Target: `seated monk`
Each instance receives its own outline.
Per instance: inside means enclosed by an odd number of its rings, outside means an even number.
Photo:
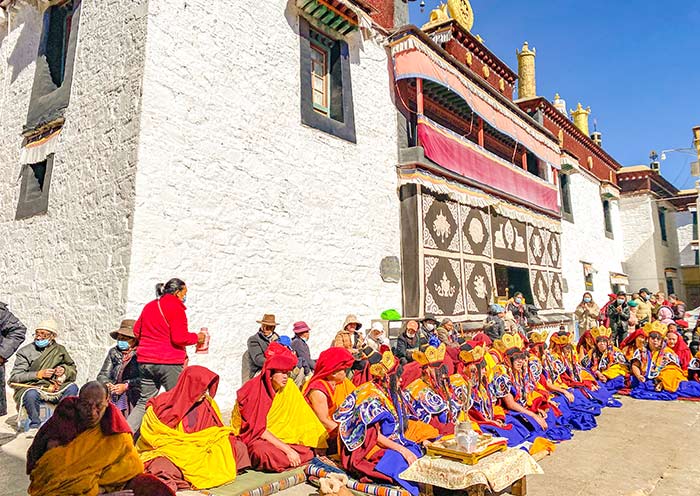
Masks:
[[[237,393],[237,400],[232,417],[232,426],[247,446],[254,469],[269,472],[281,472],[308,462],[314,457],[313,449],[326,449],[328,434],[324,426],[304,399],[294,382],[288,380],[288,374],[297,364],[297,358],[292,351],[276,342],[272,342],[266,350],[262,373],[246,382]]]
[[[174,388],[148,401],[137,447],[146,468],[146,472],[155,475],[175,491],[182,489],[205,489],[229,483],[235,479],[237,472],[250,466],[247,449],[230,427],[224,427],[219,409],[214,399],[219,383],[219,376],[205,367],[199,366],[185,367]]]
[[[329,449],[337,453],[336,444],[338,423],[331,417],[343,401],[355,388],[354,384],[346,377],[346,371],[354,364],[354,357],[346,348],[332,347],[320,353],[312,378],[304,385],[303,392],[304,396],[314,412],[329,433]]]
[[[116,406],[109,403],[107,388],[95,380],[81,387],[78,397],[69,397],[62,400],[51,417],[38,432],[27,454],[27,471],[31,481],[28,492],[32,496],[91,495],[106,494],[117,491],[127,491],[136,496],[175,496],[173,492],[154,477],[143,474],[143,465],[133,444],[131,429]]]

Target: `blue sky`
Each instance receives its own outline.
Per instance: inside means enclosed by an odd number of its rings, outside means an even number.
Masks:
[[[576,0],[497,0],[471,0],[475,21],[472,32],[481,35],[487,47],[517,72],[515,51],[525,41],[537,49],[536,70],[538,94],[551,100],[558,91],[571,110],[578,102],[591,107],[590,125],[592,131],[594,118],[603,136],[603,147],[623,165],[648,164],[650,151],[692,146],[692,126],[700,124],[700,0],[635,1],[609,0],[586,1]],[[694,180],[690,175],[691,155],[669,153],[662,163],[662,175],[681,189],[694,187]],[[425,13],[420,13],[419,0],[410,3],[410,22],[419,26],[426,22],[430,11],[440,1],[426,0]]]

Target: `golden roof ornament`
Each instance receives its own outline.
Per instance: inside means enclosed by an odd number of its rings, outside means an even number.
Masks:
[[[428,23],[424,24],[421,29],[425,30],[430,27],[437,25],[449,20],[449,17],[447,4],[441,3],[437,8],[431,11]]]
[[[457,23],[461,27],[467,31],[471,31],[474,23],[474,14],[471,6],[469,0],[447,0],[447,7],[450,15]]]

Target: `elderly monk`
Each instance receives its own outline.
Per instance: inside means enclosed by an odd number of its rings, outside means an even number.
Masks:
[[[335,412],[345,399],[355,388],[354,384],[346,377],[346,370],[354,364],[354,357],[346,348],[332,347],[322,352],[319,356],[314,374],[305,385],[303,391],[304,396],[314,412],[329,433],[329,439],[333,440],[329,447],[333,452],[337,451],[335,444],[338,424],[332,417]]]
[[[312,449],[327,449],[327,432],[303,397],[294,382],[288,380],[288,374],[297,365],[297,358],[292,351],[276,342],[271,342],[265,353],[265,360],[261,374],[245,383],[237,393],[237,401],[232,417],[232,425],[248,448],[253,468],[264,471],[281,472],[309,461],[314,455]]]
[[[108,494],[115,491],[129,491],[136,496],[171,496],[175,494],[154,477],[143,474],[143,466],[134,447],[129,426],[117,408],[109,403],[107,387],[93,380],[82,387],[78,397],[67,397],[59,403],[54,414],[40,429],[27,453],[27,472],[30,476],[31,483],[28,491],[31,496],[89,495]]]
[[[219,376],[207,368],[200,366],[189,366],[184,369],[173,389],[149,400],[137,444],[137,448],[148,472],[156,476],[174,490],[191,489],[205,489],[233,482],[238,471],[250,467],[247,449],[230,427],[224,427],[220,411],[214,399],[219,383]]]

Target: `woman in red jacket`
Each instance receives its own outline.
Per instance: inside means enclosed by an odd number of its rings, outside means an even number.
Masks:
[[[157,395],[161,386],[167,391],[175,387],[187,357],[186,346],[204,342],[205,333],[189,333],[185,306],[187,287],[182,280],[174,278],[165,283],[156,285],[156,299],[146,304],[134,326],[134,333],[139,342],[136,354],[141,378],[140,398],[128,418],[128,423],[135,434],[140,427],[147,401]]]

